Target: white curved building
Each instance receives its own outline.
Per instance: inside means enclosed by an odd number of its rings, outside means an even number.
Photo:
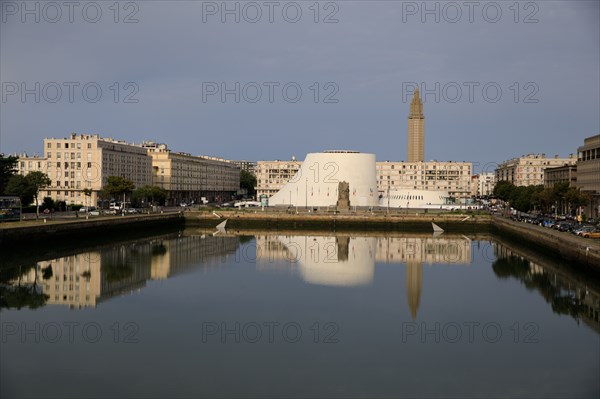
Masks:
[[[377,206],[379,202],[379,196],[377,190],[375,155],[350,151],[328,151],[320,153],[308,153],[300,169],[292,179],[278,192],[269,199],[269,206],[283,205],[292,206],[336,206],[338,199],[338,183],[343,182],[349,183],[349,197],[351,206]]]
[[[398,208],[435,209],[446,208],[450,206],[457,206],[449,203],[449,198],[450,196],[448,191],[430,190],[402,189],[383,193],[379,201],[379,206],[383,207]]]

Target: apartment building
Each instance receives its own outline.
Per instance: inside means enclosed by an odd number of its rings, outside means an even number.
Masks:
[[[181,203],[200,203],[200,199],[204,197],[210,202],[218,202],[229,201],[240,188],[240,169],[234,162],[220,158],[201,156],[195,156],[188,153],[171,151],[166,145],[152,142],[145,142],[141,145],[147,150],[152,160],[152,184],[161,187],[168,192],[167,205],[177,205]]]
[[[440,162],[436,161],[422,162],[382,161],[384,162],[376,162],[377,187],[380,194],[397,189],[442,190],[448,191],[452,197],[462,202],[471,197],[471,184],[472,162]],[[258,161],[257,166],[257,192],[258,198],[264,194],[270,197],[276,193],[290,180],[295,176],[303,162],[293,159],[289,161]]]
[[[471,197],[471,186],[472,162],[458,162],[450,161],[442,162],[438,161],[416,162],[390,161],[381,161],[376,163],[378,192],[383,193],[397,189],[440,190],[448,191],[451,197],[459,202],[464,203],[467,199]]]
[[[499,164],[495,171],[496,181],[508,181],[517,186],[544,185],[544,171],[549,168],[575,164],[577,160],[575,156],[571,154],[568,158],[559,158],[557,154],[552,158],[547,158],[545,154],[530,154],[520,157],[511,159]]]
[[[561,182],[568,182],[570,187],[575,187],[577,179],[577,164],[566,164],[558,167],[549,168],[545,169],[544,174],[544,188],[553,188],[555,184]]]
[[[583,139],[584,144],[578,148],[577,169],[577,178],[576,185],[581,191],[589,194],[591,199],[590,204],[586,209],[587,215],[597,219],[600,215],[600,134]]]
[[[24,152],[20,154],[14,154],[14,156],[18,158],[16,169],[17,169],[17,174],[26,175],[31,172],[35,171],[39,171],[45,173],[47,172],[47,161],[44,157],[36,156],[30,156]]]
[[[481,197],[492,196],[496,181],[495,178],[495,174],[492,172],[485,172],[487,173],[482,173],[472,176],[471,187],[471,193],[473,197]]]
[[[54,138],[44,138],[44,157],[47,163],[46,172],[52,181],[51,186],[45,189],[39,196],[48,196],[57,201],[64,201],[68,204],[98,204],[99,192],[105,185],[109,176],[121,176],[130,179],[137,188],[152,183],[152,159],[143,147],[110,138],[102,138],[98,135],[80,134],[73,134],[69,137],[60,139]],[[87,188],[92,190],[90,198],[86,198],[82,191]]]
[[[273,161],[258,161],[256,166],[257,188],[256,186],[257,198],[260,198],[263,194],[270,197],[276,193],[289,181],[294,177],[302,165],[302,161],[297,161],[294,156],[292,159],[288,161],[277,160]]]
[[[239,170],[250,172],[248,173],[254,174],[256,173],[256,169],[257,163],[253,161],[241,160],[237,160],[239,161],[231,161],[235,164],[241,169]]]

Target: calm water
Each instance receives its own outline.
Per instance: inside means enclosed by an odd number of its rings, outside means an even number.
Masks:
[[[365,397],[508,396],[531,397],[598,397],[600,368],[600,297],[597,279],[574,273],[549,258],[488,236],[406,234],[371,237],[364,235],[283,235],[223,236],[189,230],[180,233],[57,253],[47,256],[28,254],[26,265],[13,261],[2,263],[1,358],[1,397],[225,397],[240,396]]]

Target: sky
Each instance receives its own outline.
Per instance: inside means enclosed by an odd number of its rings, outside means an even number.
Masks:
[[[1,1],[0,37],[0,78],[2,85],[0,108],[0,153],[42,153],[44,137],[66,137],[72,133],[93,133],[137,143],[148,140],[166,143],[172,150],[235,159],[260,160],[304,158],[306,153],[334,149],[346,149],[377,154],[377,160],[406,160],[407,118],[412,91],[419,86],[425,105],[425,160],[473,161],[475,171],[492,171],[496,163],[528,153],[567,156],[583,144],[583,138],[600,133],[600,9],[598,1],[449,2],[375,1],[217,1],[120,1],[76,1],[67,5],[61,1]]]

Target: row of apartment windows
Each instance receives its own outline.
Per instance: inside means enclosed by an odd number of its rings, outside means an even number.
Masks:
[[[56,146],[57,149],[61,149],[63,144],[65,149],[68,149],[69,147],[74,148],[81,149],[81,143],[70,143],[66,142],[62,143],[57,141]],[[47,142],[47,148],[52,148],[52,142]],[[87,143],[87,148],[89,149],[93,148],[91,143]]]
[[[65,198],[66,197],[70,196],[71,197],[81,197],[81,193],[76,191],[69,191],[65,190],[64,193]],[[63,194],[62,190],[58,190],[54,192],[56,195],[57,196],[62,196]],[[47,191],[47,196],[51,196],[52,194],[52,192],[51,191]]]
[[[583,161],[594,160],[600,158],[600,148],[594,148],[592,149],[580,152],[578,157],[578,161]]]
[[[467,165],[439,165],[439,169],[437,165],[402,165],[402,170],[434,170],[468,171],[470,167]],[[377,167],[378,171],[388,169],[386,165],[378,165]],[[395,165],[389,165],[391,169],[395,169]]]
[[[20,168],[23,169],[24,169],[26,165],[28,169],[30,169],[35,165],[33,165],[36,161],[27,161],[27,164],[26,163],[25,161],[21,161],[20,164]],[[37,167],[39,169],[41,169],[41,162],[39,161],[37,161]]]
[[[64,159],[76,159],[81,159],[82,157],[82,153],[78,152],[77,153],[73,152],[63,152],[65,153],[60,152],[56,152],[56,158],[59,159],[63,158],[63,154],[64,155]],[[53,157],[53,153],[51,152],[47,152],[47,158],[51,159]],[[91,153],[86,153],[86,157],[88,161],[91,161]]]
[[[55,163],[55,165],[51,162],[48,162],[48,167],[49,169],[53,167],[53,164],[56,168],[60,169],[62,165],[66,169],[70,168],[69,167],[73,169],[78,168],[76,169],[81,169],[81,162],[67,162],[61,163],[60,161]],[[86,162],[87,168],[91,168],[92,166],[92,162]]]

